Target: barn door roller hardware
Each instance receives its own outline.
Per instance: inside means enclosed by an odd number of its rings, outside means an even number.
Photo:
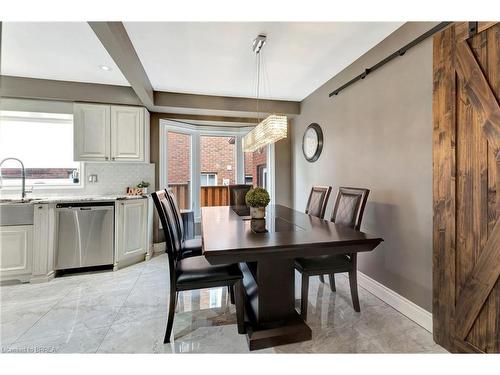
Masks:
[[[329,98],[330,97],[337,95],[343,90],[354,83],[365,78],[369,74],[376,70],[395,58],[399,56],[403,56],[408,50],[421,42],[434,34],[450,25],[453,22],[441,22],[426,32],[404,46],[387,57],[371,67],[366,69],[359,75],[355,77],[329,94]]]

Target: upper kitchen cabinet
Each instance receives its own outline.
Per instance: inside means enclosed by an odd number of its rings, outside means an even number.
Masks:
[[[144,107],[116,106],[97,104],[86,104],[74,103],[74,114],[75,160],[80,161],[149,162],[149,113]]]
[[[86,104],[74,103],[74,161],[105,161],[110,159],[110,135],[111,107],[107,105],[91,104]]]

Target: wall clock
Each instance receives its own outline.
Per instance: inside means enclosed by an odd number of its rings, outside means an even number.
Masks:
[[[311,123],[305,130],[302,143],[302,147],[303,153],[307,161],[311,162],[315,162],[319,157],[322,151],[323,145],[323,133],[320,126],[316,123]]]

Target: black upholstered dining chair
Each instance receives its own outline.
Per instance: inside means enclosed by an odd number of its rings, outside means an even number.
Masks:
[[[351,253],[349,254],[327,255],[308,258],[299,258],[295,260],[295,269],[299,271],[302,275],[301,306],[301,315],[305,321],[307,317],[308,293],[309,277],[317,275],[321,277],[325,274],[329,274],[331,290],[336,292],[334,274],[347,272],[349,275],[349,279],[351,294],[354,310],[360,312],[357,282],[357,253]],[[362,219],[364,210],[369,193],[369,189],[344,187],[340,187],[336,199],[331,219],[335,224],[346,225],[356,230],[360,229]]]
[[[167,191],[159,191],[151,194],[164,231],[167,247],[170,286],[168,317],[164,343],[169,343],[172,332],[175,311],[178,292],[189,290],[228,286],[235,289],[235,298],[238,333],[245,333],[244,318],[244,307],[242,278],[242,274],[237,264],[214,265],[210,265],[204,256],[200,255],[187,257],[182,258],[180,254],[181,248],[181,239],[178,235],[175,220],[175,214],[169,201],[169,197]]]
[[[252,189],[252,185],[247,185],[240,184],[236,185],[229,185],[229,201],[230,206],[246,206],[245,196],[250,189]]]
[[[175,225],[176,231],[177,229],[177,234],[181,242],[181,247],[180,254],[181,258],[200,255],[202,254],[202,245],[201,238],[186,239],[185,231],[182,216],[174,195],[172,189],[168,188],[164,191],[166,191],[168,200],[172,209],[174,213]]]
[[[307,203],[305,213],[323,219],[324,217],[329,198],[332,188],[331,186],[313,186],[310,193]]]

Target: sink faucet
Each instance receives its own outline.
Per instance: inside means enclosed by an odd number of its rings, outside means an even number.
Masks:
[[[10,160],[14,160],[19,162],[21,166],[22,172],[21,178],[22,180],[22,188],[21,197],[24,202],[26,195],[25,182],[25,178],[26,178],[24,165],[20,159],[11,157],[7,157],[0,162],[0,189],[3,185],[3,179],[1,171],[2,165],[5,161]]]

